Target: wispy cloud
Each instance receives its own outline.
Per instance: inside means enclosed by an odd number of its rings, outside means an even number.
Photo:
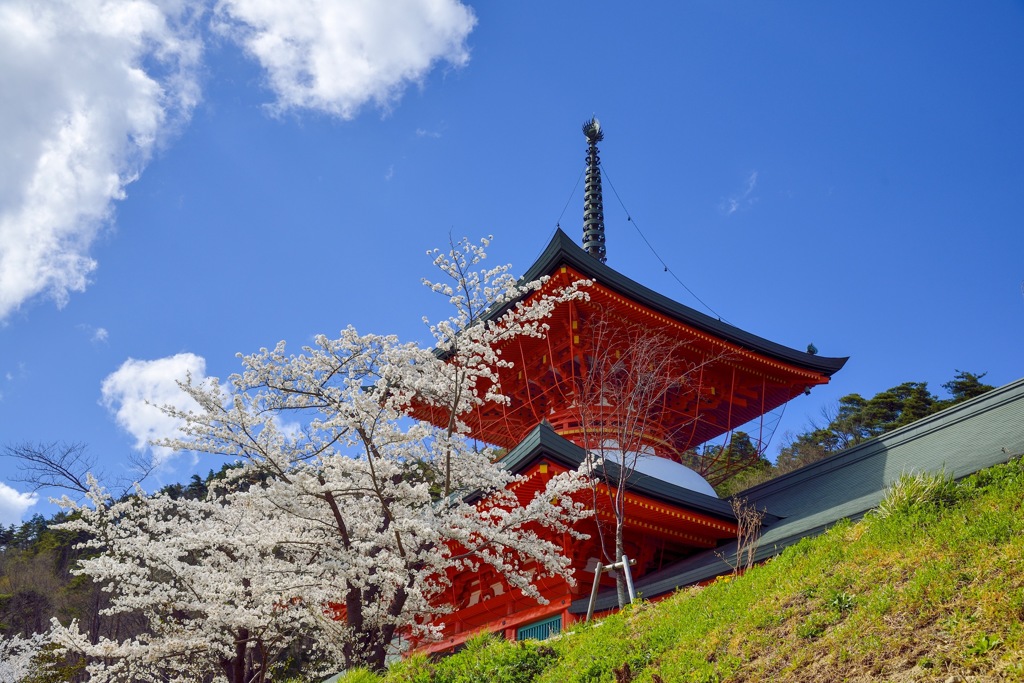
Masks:
[[[754,194],[758,181],[758,171],[751,172],[746,181],[744,188],[739,192],[729,197],[722,200],[719,205],[720,210],[727,216],[748,208],[757,202],[757,198]]]
[[[19,362],[16,367],[16,371],[8,370],[5,373],[5,378],[8,382],[26,378],[28,375],[28,368],[24,362]]]
[[[108,330],[102,327],[96,327],[86,324],[78,324],[78,329],[82,330],[85,334],[89,336],[90,340],[93,344],[103,344],[107,342],[109,338],[109,334]]]
[[[242,45],[266,70],[270,87],[277,99],[274,108],[280,112],[296,109],[312,109],[345,119],[353,118],[368,101],[386,109],[393,104],[409,84],[420,82],[439,60],[460,67],[469,61],[466,39],[477,21],[471,9],[456,0],[392,0],[388,2],[367,2],[360,0],[225,0],[217,5],[218,29]]]
[[[438,139],[442,137],[442,133],[438,131],[434,131],[428,130],[421,128],[416,128],[416,137]]]
[[[394,177],[395,171],[393,163],[388,168],[384,176],[385,181],[390,181]]]
[[[141,451],[150,451],[157,465],[165,462],[174,454],[169,448],[150,445],[153,440],[181,437],[180,423],[160,410],[160,406],[170,405],[182,410],[201,410],[197,403],[178,386],[178,381],[185,381],[189,375],[196,384],[206,381],[204,358],[191,353],[181,353],[176,355],[150,361],[129,359],[103,380],[101,387],[102,403],[113,415],[118,425],[135,438],[135,449]]]

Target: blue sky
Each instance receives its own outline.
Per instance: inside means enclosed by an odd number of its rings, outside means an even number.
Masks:
[[[580,233],[585,142],[579,125],[594,113],[602,120],[609,265],[671,298],[704,311],[673,275],[733,325],[799,349],[812,341],[823,355],[852,357],[833,383],[789,404],[770,450],[846,393],[871,394],[906,380],[927,381],[935,392],[959,369],[983,372],[994,385],[1024,377],[1024,7],[1023,3],[521,2],[262,0],[0,1],[0,240],[0,443],[83,441],[111,476],[168,425],[145,410],[141,400],[174,401],[174,379],[184,371],[224,378],[239,368],[234,354],[287,340],[293,349],[345,326],[427,341],[421,317],[444,315],[443,302],[419,285],[431,266],[424,253],[454,237],[494,235],[490,258],[526,270],[559,224],[571,235]],[[0,459],[0,523],[52,508],[14,481],[14,463]],[[221,464],[159,452],[162,463],[150,486],[181,479]]]

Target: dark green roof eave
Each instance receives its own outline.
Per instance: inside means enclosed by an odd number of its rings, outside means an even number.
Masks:
[[[585,452],[582,448],[558,435],[550,425],[542,423],[536,427],[514,448],[505,455],[500,464],[517,475],[539,458],[543,457],[574,471],[584,462]],[[678,505],[728,521],[736,521],[730,502],[666,482],[635,471],[626,479],[629,490],[663,502]],[[609,461],[605,466],[611,479],[618,480],[618,465]]]
[[[616,292],[680,322],[718,337],[743,348],[829,377],[844,366],[849,357],[824,357],[796,350],[760,337],[723,322],[670,299],[636,282],[589,255],[560,229],[556,229],[554,236],[535,263],[524,274],[523,281],[532,281],[555,272],[560,265],[569,265],[586,277]],[[508,309],[505,307],[494,312],[499,315]]]

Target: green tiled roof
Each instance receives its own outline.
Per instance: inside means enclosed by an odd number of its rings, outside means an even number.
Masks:
[[[500,464],[515,473],[521,472],[538,459],[545,458],[575,470],[584,462],[585,450],[558,435],[549,425],[542,423],[532,430],[523,441],[505,455]],[[727,520],[736,520],[730,504],[726,501],[663,481],[634,470],[627,479],[629,489],[660,501],[683,506]],[[610,480],[617,481],[619,472],[617,463],[609,461],[604,464]]]

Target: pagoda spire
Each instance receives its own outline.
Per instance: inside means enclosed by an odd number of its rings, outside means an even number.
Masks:
[[[589,254],[603,263],[607,260],[599,152],[597,145],[604,137],[599,120],[595,117],[583,124],[582,130],[588,141],[587,166],[585,184],[583,234],[582,246]]]

